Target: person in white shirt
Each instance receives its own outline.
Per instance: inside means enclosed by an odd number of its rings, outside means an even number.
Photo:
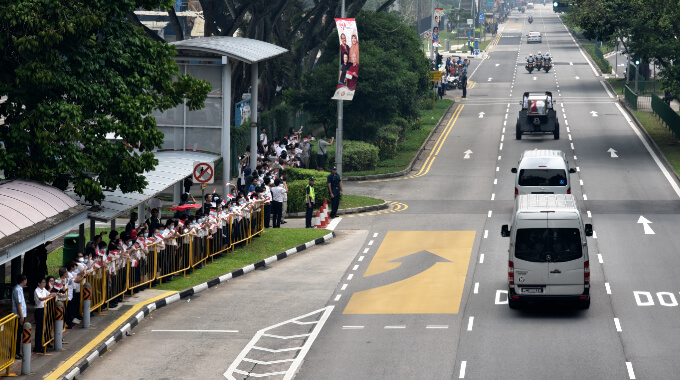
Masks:
[[[260,141],[262,141],[264,147],[266,147],[268,142],[267,136],[266,134],[266,130],[263,126],[263,128],[261,128]]]
[[[281,183],[280,179],[276,178],[274,182],[274,186],[269,189],[271,193],[272,201],[272,210],[273,224],[273,228],[280,228],[282,215],[283,195],[284,191],[285,191],[283,187],[280,187]]]
[[[148,212],[151,213],[151,210],[156,209],[160,210],[162,206],[162,201],[159,199],[155,197],[148,199],[147,204]]]
[[[35,345],[34,352],[40,352],[43,345],[42,337],[44,328],[44,321],[45,301],[56,296],[56,295],[45,288],[46,284],[46,279],[39,280],[38,285],[34,292],[35,308],[34,314],[36,326],[35,341]]]
[[[281,184],[278,186],[283,188],[284,189],[283,196],[282,211],[281,224],[285,224],[286,223],[285,218],[287,215],[287,194],[288,190],[287,185],[287,177],[285,174],[281,179]]]

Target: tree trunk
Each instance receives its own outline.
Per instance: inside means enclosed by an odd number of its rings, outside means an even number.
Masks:
[[[181,25],[174,8],[171,8],[168,12],[169,17],[174,29],[177,41],[179,41],[184,40],[184,36],[183,31]]]

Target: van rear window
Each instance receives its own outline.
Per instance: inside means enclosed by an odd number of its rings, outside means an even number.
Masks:
[[[567,186],[567,182],[566,171],[561,169],[520,169],[519,178],[518,182],[519,186]]]
[[[518,229],[516,233],[515,246],[515,257],[524,261],[537,262],[562,262],[571,261],[582,257],[582,252],[581,239],[579,229],[575,228],[531,228],[527,229]]]

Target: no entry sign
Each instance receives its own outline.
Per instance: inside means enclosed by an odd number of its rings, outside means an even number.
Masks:
[[[213,163],[209,163],[197,161],[194,163],[193,176],[194,182],[204,184],[210,184],[214,183],[214,170]]]

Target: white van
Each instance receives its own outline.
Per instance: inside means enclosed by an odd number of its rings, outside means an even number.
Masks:
[[[584,224],[573,195],[563,194],[530,194],[517,196],[511,226],[503,225],[500,232],[503,237],[510,237],[508,267],[508,301],[510,308],[517,308],[523,303],[549,300],[561,302],[576,302],[580,308],[587,309],[590,304],[590,274],[588,248],[586,236],[592,236],[592,224]]]
[[[515,188],[515,196],[526,194],[571,194],[571,186],[569,174],[575,172],[574,168],[569,168],[566,156],[562,151],[558,150],[527,150],[521,156],[517,168],[512,168],[511,172],[516,173]]]

